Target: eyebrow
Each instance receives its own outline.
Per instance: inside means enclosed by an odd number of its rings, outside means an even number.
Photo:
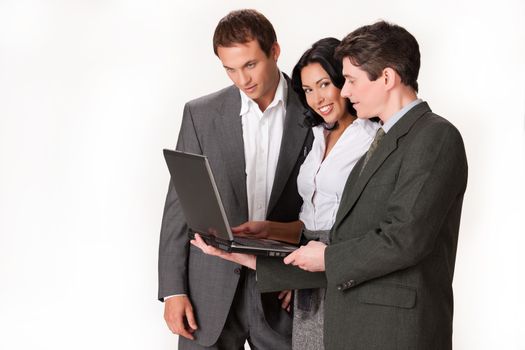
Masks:
[[[314,85],[316,85],[320,82],[324,80],[328,80],[330,81],[332,80],[328,77],[323,77],[321,78],[314,83]],[[309,87],[309,85],[302,84],[303,87]]]
[[[253,59],[248,61],[242,65],[243,68],[249,65],[249,64],[253,64],[258,62],[257,61],[256,59]],[[227,65],[223,65],[224,68],[227,69],[234,69],[234,68],[226,66]]]

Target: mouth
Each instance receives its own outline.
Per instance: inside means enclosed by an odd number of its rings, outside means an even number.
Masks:
[[[319,113],[324,116],[330,114],[334,107],[333,108],[333,104],[329,104],[318,108]]]
[[[253,93],[255,90],[257,86],[258,85],[254,85],[252,86],[251,86],[247,88],[244,89],[245,93]]]

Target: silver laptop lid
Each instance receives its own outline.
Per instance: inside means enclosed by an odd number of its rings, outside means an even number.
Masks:
[[[208,160],[206,156],[164,149],[164,156],[171,175],[171,181],[175,189],[189,228],[195,232],[200,233],[213,235],[220,240],[229,241],[233,241],[233,236],[227,218]]]

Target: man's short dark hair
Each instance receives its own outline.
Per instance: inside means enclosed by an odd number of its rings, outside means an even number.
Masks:
[[[336,58],[340,60],[344,58],[348,58],[352,64],[359,67],[367,73],[368,77],[372,81],[376,80],[381,74],[383,70],[388,67],[394,69],[400,77],[402,83],[413,88],[417,93],[418,89],[417,81],[420,65],[420,57],[419,46],[414,36],[405,29],[403,27],[383,21],[379,21],[371,25],[364,26],[357,29],[346,36],[336,50]]]
[[[243,44],[253,40],[257,40],[263,52],[269,57],[273,44],[277,42],[276,34],[273,26],[266,17],[257,11],[252,9],[243,9],[231,12],[221,19],[216,27],[213,39],[213,48],[216,55],[218,47],[231,47],[237,44]]]

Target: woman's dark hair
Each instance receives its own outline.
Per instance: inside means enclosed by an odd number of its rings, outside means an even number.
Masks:
[[[334,53],[336,48],[340,43],[339,39],[328,37],[315,42],[301,57],[295,66],[292,73],[292,87],[298,95],[300,100],[308,111],[305,114],[305,125],[312,127],[322,124],[325,128],[329,129],[330,127],[324,124],[323,118],[311,108],[308,105],[301,78],[301,72],[304,67],[312,63],[319,63],[328,74],[332,83],[339,89],[343,87],[345,79],[342,74],[342,63],[334,58]],[[348,112],[355,117],[356,112],[348,99],[346,102]]]

